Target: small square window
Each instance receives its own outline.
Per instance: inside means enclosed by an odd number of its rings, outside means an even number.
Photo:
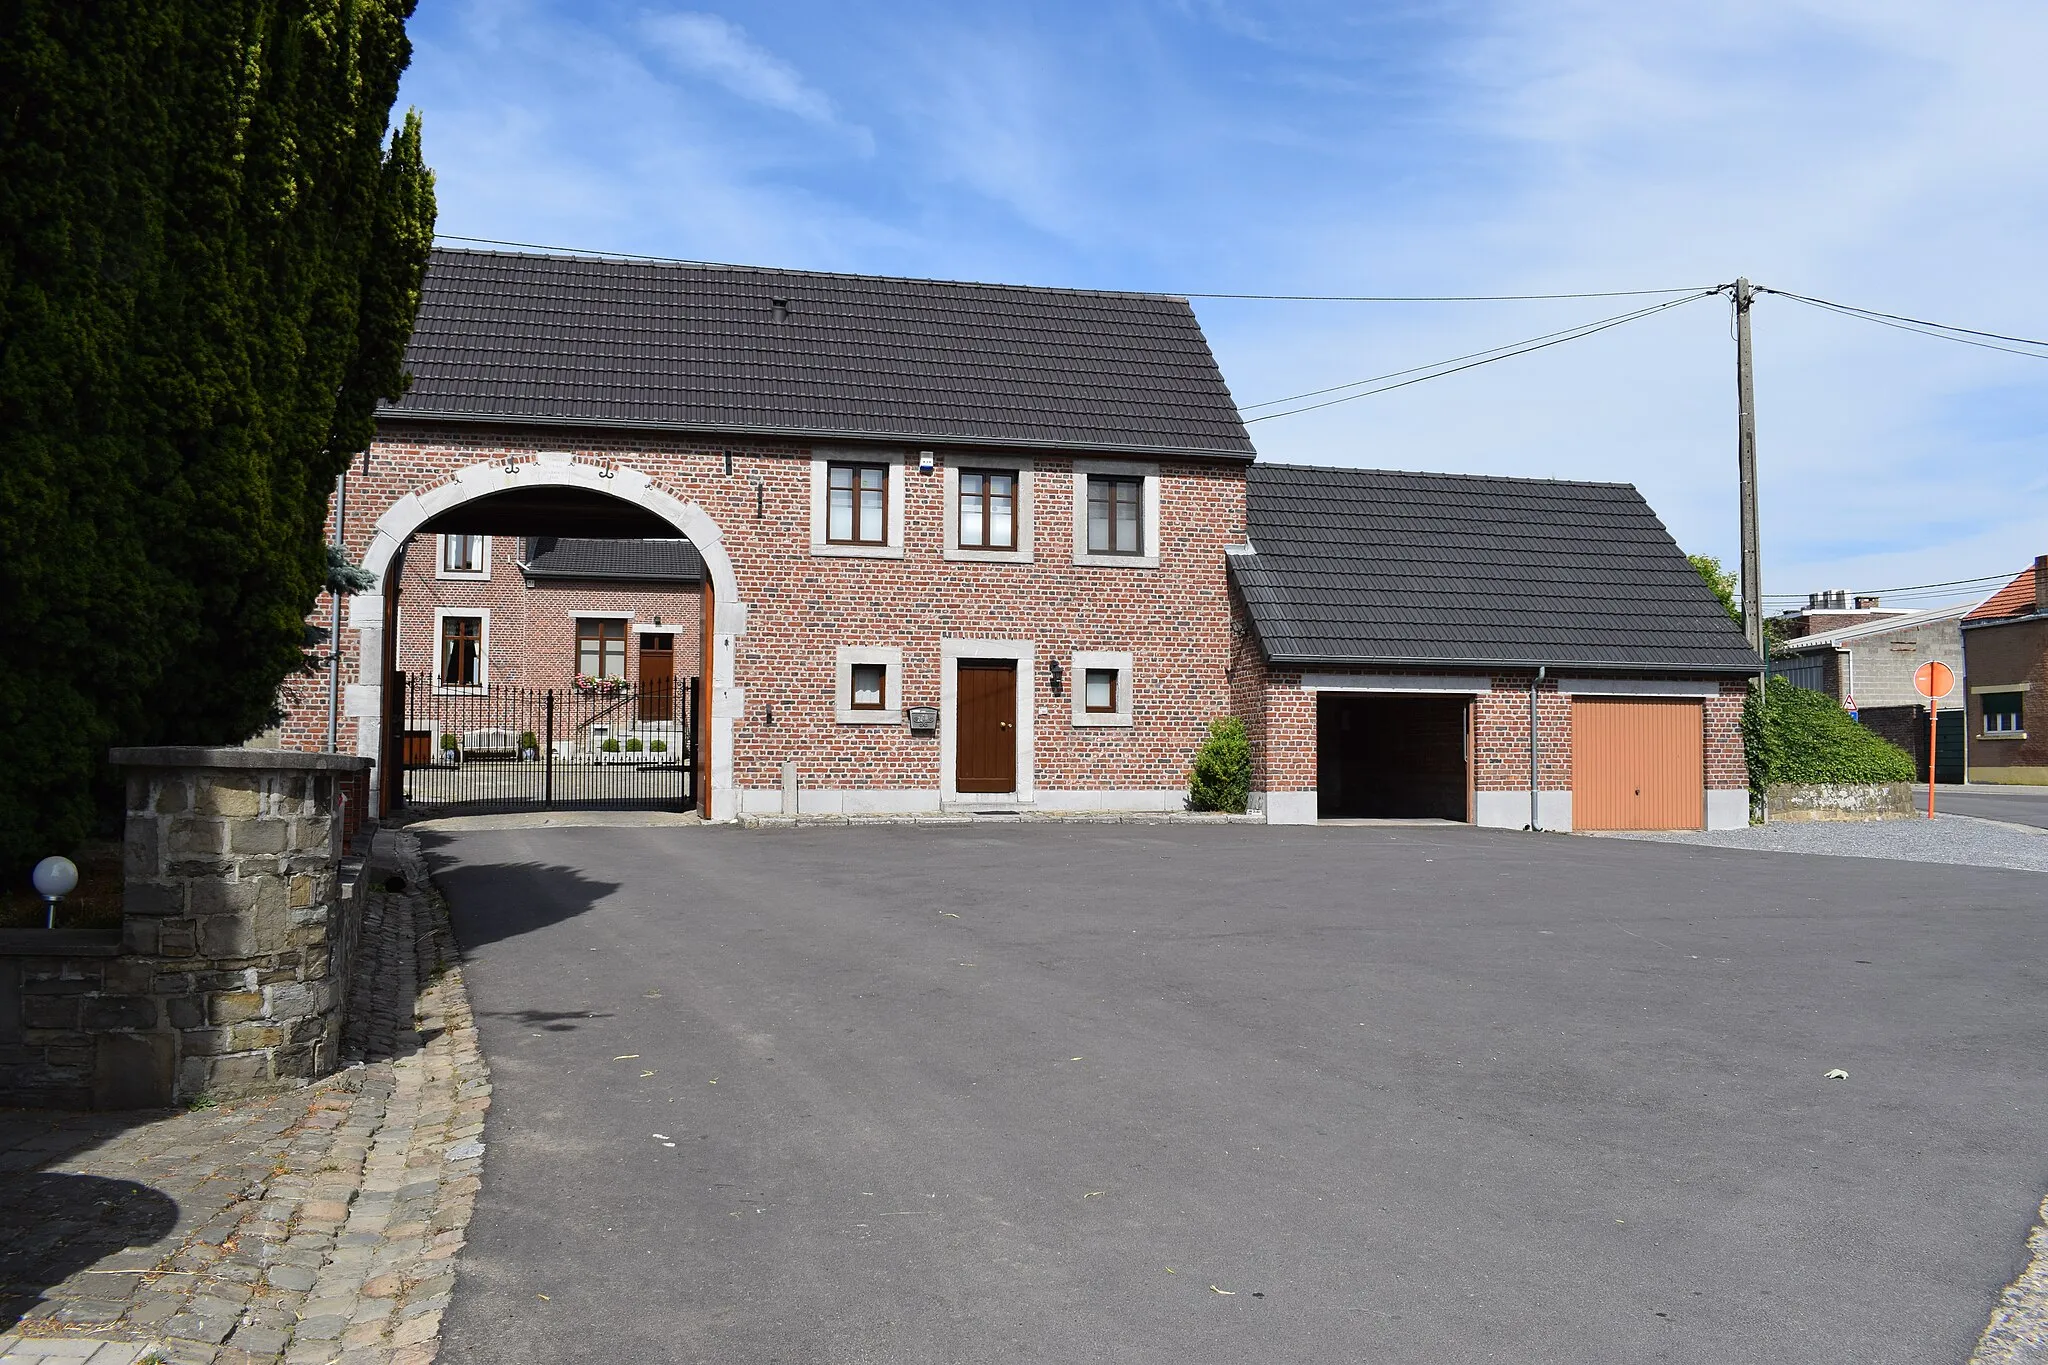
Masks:
[[[888,466],[882,465],[831,463],[828,467],[827,490],[827,542],[835,544],[886,545]]]
[[[1098,669],[1092,668],[1085,671],[1083,689],[1084,709],[1090,713],[1114,713],[1117,709],[1117,694],[1118,672],[1114,669]]]
[[[1087,547],[1090,554],[1142,555],[1144,551],[1141,534],[1143,478],[1090,475],[1087,480]]]
[[[477,616],[445,616],[441,624],[441,684],[447,687],[475,687],[481,683],[482,618]]]
[[[2023,730],[2023,693],[2019,692],[1985,693],[1982,698],[1984,734],[2017,734]]]
[[[886,704],[886,664],[855,664],[851,666],[850,687],[850,707],[861,710],[883,710]]]
[[[484,537],[471,535],[446,535],[442,537],[443,549],[443,571],[451,573],[481,573],[484,569]]]

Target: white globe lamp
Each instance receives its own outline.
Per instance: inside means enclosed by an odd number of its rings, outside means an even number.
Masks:
[[[38,862],[32,872],[31,880],[36,892],[47,902],[46,927],[54,928],[55,907],[58,900],[76,890],[79,878],[78,869],[70,859],[59,856],[50,856]]]

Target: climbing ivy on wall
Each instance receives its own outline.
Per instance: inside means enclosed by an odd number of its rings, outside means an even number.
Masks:
[[[280,680],[304,664],[304,621],[328,575],[322,528],[334,475],[371,440],[377,400],[396,397],[434,224],[434,197],[416,113],[391,128],[412,0],[18,0],[0,21],[0,363],[0,849],[0,871],[73,844],[114,807],[103,760],[110,744],[237,743],[271,723]]]

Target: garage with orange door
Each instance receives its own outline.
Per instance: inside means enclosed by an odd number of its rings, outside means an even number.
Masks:
[[[1664,830],[1703,829],[1706,825],[1704,768],[1705,710],[1702,700],[1679,697],[1609,697],[1580,695],[1573,698],[1571,717],[1572,749],[1572,825],[1578,830]]]

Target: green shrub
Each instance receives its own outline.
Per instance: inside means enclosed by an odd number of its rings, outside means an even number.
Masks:
[[[539,746],[536,734],[530,730],[521,732],[518,742],[519,747],[522,752],[529,750],[537,751]]]
[[[1832,696],[1795,686],[1783,678],[1770,678],[1763,693],[1752,692],[1745,704],[1743,730],[1751,787],[1758,792],[1777,784],[1818,784],[1912,782],[1917,776],[1915,760],[1906,752],[1853,720]]]
[[[603,740],[600,746],[601,751],[608,753],[615,753],[620,752],[621,747],[619,739],[613,738],[608,738]]]
[[[1233,717],[1223,717],[1212,722],[1205,740],[1195,758],[1190,782],[1189,803],[1191,809],[1240,813],[1245,812],[1251,776],[1251,753],[1243,722]]]
[[[642,740],[637,737],[630,737],[625,740],[624,747],[625,751],[630,752],[641,752],[644,746]]]
[[[651,742],[649,746],[651,752],[660,753],[664,753],[668,751],[669,746],[665,740],[656,739]]]
[[[456,735],[450,733],[440,735],[439,746],[443,751],[453,751],[459,749],[459,741]]]

